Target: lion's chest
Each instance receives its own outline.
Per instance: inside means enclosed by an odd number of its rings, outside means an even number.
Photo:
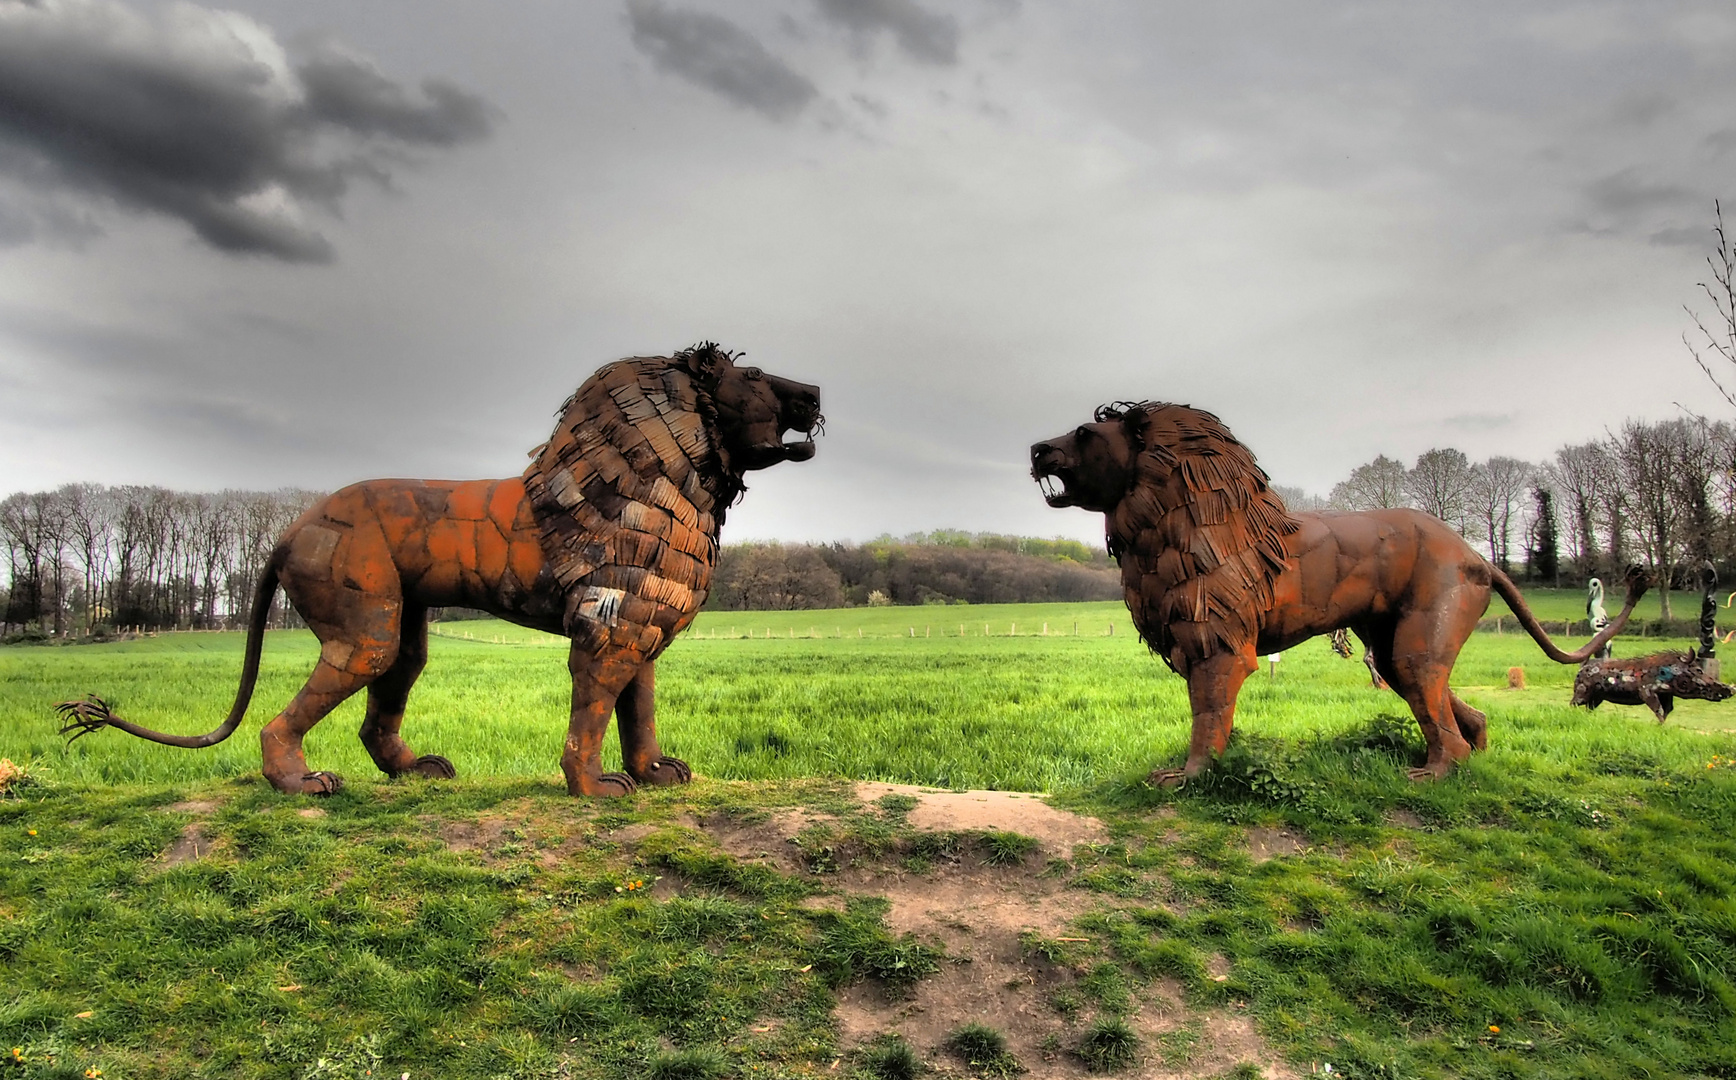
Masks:
[[[690,622],[706,598],[716,557],[717,533],[712,494],[704,479],[716,459],[710,438],[696,410],[696,391],[686,373],[652,361],[626,361],[603,369],[579,391],[552,438],[526,474],[526,484],[550,567],[565,596],[564,626],[574,641],[598,650],[612,645],[653,656]]]

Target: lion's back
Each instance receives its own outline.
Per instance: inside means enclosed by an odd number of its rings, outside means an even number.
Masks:
[[[277,556],[286,589],[294,596],[312,589],[335,589],[364,596],[399,597],[427,606],[468,606],[506,615],[516,614],[537,587],[545,563],[521,477],[468,481],[385,478],[365,481],[345,487],[314,504],[284,533]]]

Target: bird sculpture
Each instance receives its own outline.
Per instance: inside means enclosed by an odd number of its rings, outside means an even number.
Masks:
[[[1604,605],[1604,586],[1599,578],[1593,577],[1588,581],[1588,595],[1586,605],[1586,614],[1590,630],[1594,635],[1609,625],[1610,620]],[[1597,659],[1608,659],[1612,654],[1612,647],[1607,643],[1598,655]]]

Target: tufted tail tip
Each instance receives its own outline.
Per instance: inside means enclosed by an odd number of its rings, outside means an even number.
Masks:
[[[84,735],[97,731],[111,724],[116,719],[109,704],[98,695],[91,693],[84,698],[58,702],[54,708],[63,724],[58,734],[67,735],[69,743]]]

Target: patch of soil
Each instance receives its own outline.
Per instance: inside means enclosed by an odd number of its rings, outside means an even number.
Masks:
[[[806,874],[807,868],[794,841],[800,833],[812,826],[836,822],[834,817],[805,809],[779,810],[761,819],[744,821],[734,815],[719,813],[697,822],[697,826],[714,839],[723,850],[741,861],[768,865],[785,874]]]
[[[1261,863],[1275,857],[1291,856],[1308,850],[1308,846],[1302,838],[1286,828],[1263,826],[1248,829],[1247,834],[1248,853],[1255,863]]]
[[[309,819],[315,819],[327,817],[327,811],[321,808],[312,807],[300,809],[296,811],[297,816]]]
[[[1036,794],[993,791],[940,791],[914,786],[862,781],[855,786],[858,799],[870,804],[889,794],[907,796],[919,800],[908,816],[909,823],[917,829],[935,831],[1004,831],[1018,833],[1038,840],[1051,856],[1069,858],[1075,844],[1104,842],[1109,836],[1099,819],[1070,813],[1049,806]]]
[[[160,856],[162,864],[166,867],[172,867],[201,858],[210,852],[213,843],[205,834],[199,822],[193,822],[186,827],[181,834]]]
[[[215,810],[222,806],[220,802],[213,800],[195,799],[175,803],[161,808],[167,812],[204,814]]]
[[[484,818],[474,822],[460,821],[446,821],[441,824],[440,835],[443,842],[451,850],[456,852],[477,851],[486,853],[501,844],[503,833],[510,823],[498,818]]]
[[[1393,826],[1417,830],[1423,829],[1426,825],[1416,813],[1404,808],[1392,808],[1385,816],[1388,823]]]

